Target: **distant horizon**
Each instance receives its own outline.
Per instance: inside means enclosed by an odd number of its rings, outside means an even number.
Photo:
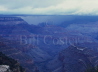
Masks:
[[[52,15],[45,14],[0,14],[1,15],[7,15],[5,16],[9,15],[7,16],[11,15],[15,15],[17,16],[20,15],[19,16],[23,15],[32,16],[98,16],[98,15],[81,15],[75,14],[77,15],[70,15],[72,14],[68,15],[63,15],[57,14],[59,15],[51,14]]]
[[[49,22],[49,23],[58,25],[62,23],[67,23],[68,24],[73,23],[77,23],[90,22],[94,22],[98,21],[98,15],[36,15],[28,14],[30,15],[26,14],[7,14],[9,15],[5,14],[7,15],[4,14],[2,15],[0,15],[0,17],[20,17],[24,20],[29,24],[37,25],[41,23],[44,23],[47,22],[45,23]]]

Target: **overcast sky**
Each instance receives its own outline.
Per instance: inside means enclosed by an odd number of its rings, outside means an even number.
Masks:
[[[0,0],[0,14],[35,14],[39,15],[37,14],[41,15],[39,14],[44,15],[98,15],[98,0]]]

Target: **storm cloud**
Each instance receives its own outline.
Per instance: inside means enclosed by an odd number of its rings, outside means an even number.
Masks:
[[[98,0],[0,0],[0,14],[37,14],[41,15],[39,14],[44,15],[42,14],[51,15],[98,15]]]

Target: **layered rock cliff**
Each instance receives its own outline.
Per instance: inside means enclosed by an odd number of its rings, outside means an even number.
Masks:
[[[80,44],[72,45],[67,48],[59,53],[60,54],[47,64],[47,69],[48,67],[50,71],[48,72],[86,72],[87,69],[91,69],[90,70],[89,72],[96,72],[95,68],[96,69],[98,65],[98,47],[97,49],[98,45],[97,43],[84,43]]]
[[[26,24],[26,22],[22,19],[19,17],[0,17],[0,25],[13,25],[22,24]]]

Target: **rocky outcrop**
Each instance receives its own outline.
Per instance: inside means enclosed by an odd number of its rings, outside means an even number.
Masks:
[[[13,25],[22,24],[26,24],[26,22],[22,19],[19,17],[0,17],[0,25]]]
[[[96,43],[84,43],[80,44],[77,44],[73,46],[72,45],[67,48],[59,53],[59,54],[55,59],[51,61],[47,64],[47,68],[49,68],[50,72],[84,72],[88,69],[92,69],[92,71],[90,72],[95,72],[96,67],[97,69],[98,63],[98,49],[97,51],[98,44]]]
[[[0,65],[0,72],[13,72],[9,69],[11,68],[7,65]]]
[[[0,52],[0,72],[25,72],[25,69],[21,67],[19,63],[15,60],[6,56]]]
[[[2,38],[0,38],[0,51],[9,57],[14,59],[18,61],[16,62],[18,62],[22,65],[21,66],[25,68],[26,72],[38,72],[38,70],[36,66],[35,65],[34,61],[31,57],[27,55],[23,52],[22,53],[22,48],[27,47],[23,45],[18,45],[20,44],[14,41],[10,41]],[[20,48],[20,49],[19,50],[19,48]]]

